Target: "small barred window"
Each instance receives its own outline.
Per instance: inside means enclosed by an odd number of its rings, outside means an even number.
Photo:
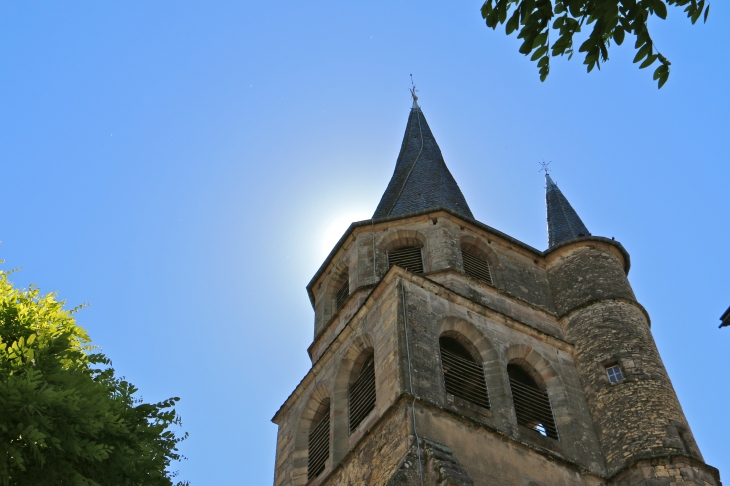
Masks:
[[[308,480],[320,475],[325,468],[326,462],[329,456],[330,422],[330,407],[327,403],[326,409],[321,412],[320,417],[316,417],[310,430],[309,437],[308,460]]]
[[[607,373],[610,383],[614,384],[624,380],[624,377],[621,369],[619,365],[615,364],[607,367],[606,368]]]
[[[465,273],[470,276],[483,281],[491,285],[493,284],[490,266],[488,262],[466,251],[462,250],[463,262]]]
[[[351,434],[374,408],[376,401],[376,393],[374,363],[374,356],[370,355],[365,362],[359,372],[357,377],[349,387],[349,428]]]
[[[343,284],[340,289],[336,292],[335,297],[335,309],[338,310],[344,305],[347,300],[349,296],[349,275],[345,273],[345,280]]]
[[[388,260],[388,267],[389,269],[396,265],[402,268],[417,274],[423,274],[424,272],[422,253],[421,248],[416,246],[405,246],[388,252],[387,254]]]
[[[518,365],[509,364],[507,368],[513,399],[518,424],[534,430],[549,438],[558,439],[558,436],[549,398],[547,392],[541,389],[530,375]]]
[[[443,336],[439,341],[446,392],[479,406],[490,409],[490,404],[482,364],[473,357],[470,352],[455,339]]]

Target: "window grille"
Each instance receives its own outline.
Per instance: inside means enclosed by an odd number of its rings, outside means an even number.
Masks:
[[[311,427],[309,435],[308,464],[308,480],[317,476],[325,469],[325,465],[329,455],[330,423],[330,408],[329,403],[319,422]]]
[[[489,263],[463,250],[462,249],[462,254],[465,273],[470,276],[483,281],[491,285],[493,284],[490,267]]]
[[[606,369],[610,383],[614,384],[620,381],[625,380],[620,366],[616,364],[608,367]]]
[[[336,292],[335,297],[335,309],[338,310],[344,305],[347,300],[349,296],[349,275],[345,275],[345,280],[343,284],[340,289]]]
[[[511,364],[508,367],[509,382],[513,397],[513,402],[518,424],[532,429],[549,438],[558,439],[558,435],[553,416],[551,406],[547,392],[541,389],[530,375],[517,365]]]
[[[389,269],[396,265],[402,268],[417,274],[423,274],[424,272],[421,248],[414,246],[405,246],[391,251],[387,253]]]
[[[359,373],[357,378],[349,387],[349,425],[350,433],[352,433],[375,406],[376,398],[374,363],[373,354],[365,362]]]
[[[482,364],[474,359],[470,352],[453,338],[444,337],[439,340],[443,374],[445,383],[446,392],[479,406],[490,409],[490,404]]]

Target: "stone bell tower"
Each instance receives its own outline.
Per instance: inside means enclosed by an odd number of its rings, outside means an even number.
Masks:
[[[721,485],[718,470],[705,464],[652,338],[648,313],[636,300],[628,280],[629,255],[618,241],[592,235],[549,175],[545,175],[549,248],[542,252],[474,219],[462,192],[448,169],[415,95],[395,171],[371,220],[352,223],[306,288],[315,311],[313,343],[307,348],[313,366],[272,419],[279,426],[274,485],[431,485],[538,486]]]

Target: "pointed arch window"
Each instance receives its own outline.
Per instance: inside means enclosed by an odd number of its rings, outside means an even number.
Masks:
[[[357,375],[357,377],[350,385],[348,390],[349,400],[349,428],[351,434],[374,408],[376,400],[376,393],[374,363],[374,355],[370,354],[365,360]]]
[[[421,247],[415,246],[403,246],[387,252],[388,264],[388,269],[392,268],[395,265],[417,274],[423,274],[424,272],[422,253]]]
[[[462,249],[462,257],[465,273],[470,276],[485,282],[491,285],[493,285],[491,270],[489,263],[486,259],[481,258],[472,253]]]
[[[490,408],[489,398],[485,380],[483,367],[480,360],[475,359],[471,353],[460,343],[456,339],[449,337],[441,337],[439,341],[442,366],[446,392],[483,408]]]
[[[324,409],[317,413],[310,429],[308,441],[308,472],[307,476],[309,481],[323,472],[329,455],[330,447],[330,406],[329,401],[323,405]]]
[[[558,439],[558,435],[549,398],[547,392],[540,387],[528,372],[516,364],[509,364],[507,368],[510,386],[513,397],[513,402],[518,424],[534,430],[549,438]]]

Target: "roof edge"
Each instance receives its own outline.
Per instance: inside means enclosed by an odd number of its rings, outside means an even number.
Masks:
[[[624,259],[624,269],[627,276],[629,272],[631,263],[629,254],[622,244],[614,239],[610,239],[605,237],[595,236],[585,236],[571,239],[554,245],[542,253],[545,257],[554,252],[562,248],[578,243],[590,241],[600,242],[615,247],[622,255]]]
[[[720,318],[722,322],[720,326],[719,325],[720,328],[730,326],[730,306],[723,314]]]
[[[366,226],[407,219],[437,212],[444,212],[471,224],[482,230],[490,232],[523,249],[544,257],[559,249],[572,244],[584,241],[594,241],[604,243],[615,247],[624,257],[624,270],[628,276],[631,264],[630,255],[623,245],[614,239],[597,236],[588,236],[571,239],[555,245],[543,251],[537,249],[517,239],[494,228],[446,207],[436,207],[404,214],[380,218],[375,218],[352,223],[335,245],[306,287],[311,304],[314,308],[314,296],[312,290],[315,283],[325,271],[338,251],[355,229]],[[723,316],[730,314],[730,307]]]

